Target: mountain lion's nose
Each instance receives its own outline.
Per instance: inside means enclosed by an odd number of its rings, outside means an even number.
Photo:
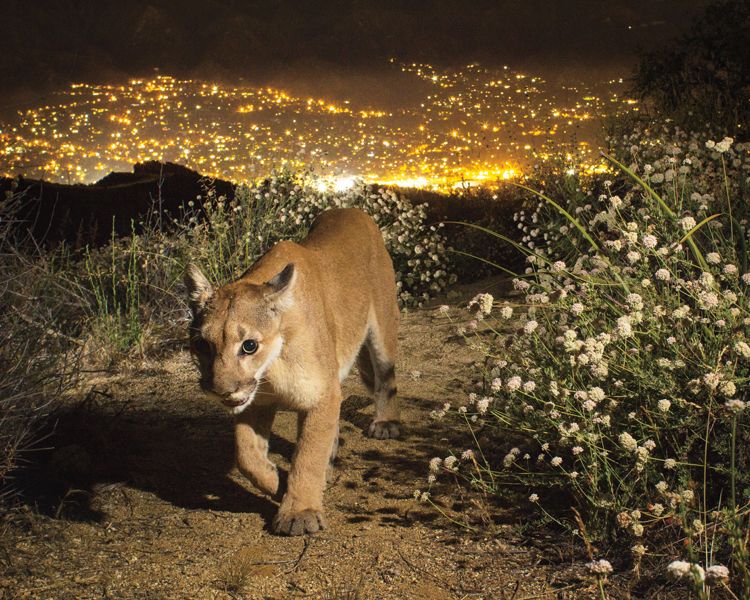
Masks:
[[[239,382],[235,383],[232,388],[228,388],[221,392],[214,390],[219,394],[227,397],[237,393],[242,392],[248,393],[253,391],[257,385],[257,380],[253,379],[253,380],[247,383],[243,383]]]

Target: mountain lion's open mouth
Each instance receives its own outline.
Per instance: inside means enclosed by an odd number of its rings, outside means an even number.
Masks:
[[[243,405],[248,402],[250,398],[241,399],[237,400],[227,398],[222,400],[222,403],[226,406],[230,408],[237,408]]]
[[[233,409],[239,408],[250,402],[254,397],[257,386],[257,380],[252,380],[242,391],[238,391],[222,398],[221,401],[226,407]]]

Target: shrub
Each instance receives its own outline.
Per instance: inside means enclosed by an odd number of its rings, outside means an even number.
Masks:
[[[749,595],[746,534],[750,507],[750,409],[744,395],[750,376],[750,305],[746,259],[747,191],[750,168],[750,148],[725,141],[701,143],[679,132],[671,140],[634,136],[616,143],[614,154],[630,159],[610,176],[570,177],[552,184],[516,217],[529,267],[513,282],[521,298],[498,307],[488,296],[478,296],[469,307],[477,320],[471,329],[484,332],[468,338],[488,356],[481,387],[459,410],[474,429],[473,438],[489,440],[479,452],[433,461],[432,472],[459,471],[480,488],[498,493],[505,482],[522,483],[543,519],[557,521],[583,534],[583,527],[559,511],[560,498],[567,498],[583,517],[589,537],[631,547],[632,564],[639,565],[642,560],[687,559],[687,568],[670,568],[705,596],[709,586],[726,583],[720,564],[728,565],[736,588]],[[497,455],[489,451],[514,435],[516,443]],[[510,338],[486,334],[509,327],[515,331]]]
[[[307,175],[281,172],[256,185],[239,187],[232,201],[210,196],[203,206],[204,219],[195,208],[176,222],[179,237],[188,245],[184,251],[218,283],[238,276],[259,257],[281,239],[301,240],[307,233],[317,215],[327,209],[356,207],[370,215],[379,226],[394,264],[399,291],[399,300],[404,306],[418,304],[442,291],[453,279],[440,224],[428,224],[424,205],[413,205],[404,197],[391,190],[357,183],[346,191],[336,192],[321,186]]]
[[[0,203],[0,279],[4,283],[0,289],[0,504],[14,496],[13,473],[23,461],[24,454],[38,438],[41,423],[54,406],[54,402],[75,382],[80,344],[67,333],[69,306],[78,300],[73,289],[57,289],[59,263],[45,258],[31,241],[20,235],[14,219],[24,199],[11,191]]]
[[[721,0],[708,6],[689,32],[676,41],[661,46],[642,57],[634,77],[633,91],[636,96],[650,101],[662,116],[671,118],[685,128],[700,129],[711,126],[746,140],[750,134],[750,50],[746,42],[750,34],[750,9],[744,0]]]

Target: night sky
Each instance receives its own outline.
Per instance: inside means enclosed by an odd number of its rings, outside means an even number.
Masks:
[[[639,111],[638,100],[630,97],[629,80],[639,52],[651,50],[686,30],[708,0],[408,0],[309,1],[273,0],[59,0],[55,2],[4,0],[0,61],[0,175],[23,173],[52,181],[92,183],[112,171],[150,160],[177,162],[204,174],[240,182],[262,176],[280,164],[313,168],[342,186],[358,176],[373,181],[447,189],[457,184],[515,177],[538,158],[565,151],[586,169],[594,165],[601,140],[601,120]]]
[[[594,78],[599,72],[628,69],[640,49],[648,49],[684,30],[707,0],[421,0],[298,1],[282,0],[138,0],[120,3],[110,0],[67,0],[40,2],[4,0],[0,31],[3,47],[0,57],[0,85],[4,89],[6,106],[18,95],[39,94],[74,81],[117,81],[128,77],[153,74],[155,67],[162,73],[236,82],[242,78],[256,83],[284,78],[317,80],[321,74],[330,79],[376,74],[388,59],[428,61],[434,64],[459,65],[473,60],[533,70],[545,76],[570,72],[589,72]]]

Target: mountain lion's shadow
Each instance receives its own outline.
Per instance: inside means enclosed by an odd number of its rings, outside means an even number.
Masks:
[[[149,492],[174,505],[187,509],[225,511],[239,513],[258,513],[268,524],[276,510],[275,504],[259,494],[233,470],[234,458],[233,424],[230,416],[208,409],[195,409],[181,413],[156,405],[152,408],[126,408],[117,413],[103,407],[83,403],[55,415],[54,422],[31,457],[30,465],[20,473],[16,483],[20,500],[49,515],[61,516],[72,520],[101,521],[105,516],[97,507],[95,492],[98,484],[122,482],[134,488]],[[274,436],[270,443],[275,451],[290,456],[293,447],[287,440]]]

